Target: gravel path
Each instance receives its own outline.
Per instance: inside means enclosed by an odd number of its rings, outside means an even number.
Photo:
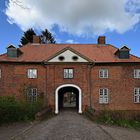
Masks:
[[[140,140],[140,132],[132,129],[128,129],[117,127],[111,127],[99,125],[92,122],[86,118],[82,115],[77,114],[76,112],[70,111],[65,111],[54,117],[51,119],[40,122],[30,126],[28,130],[27,128],[26,131],[22,131],[22,133],[18,133],[14,138],[13,136],[11,140]],[[1,140],[5,140],[4,138]]]
[[[38,124],[28,131],[21,135],[15,138],[17,140],[112,140],[112,138],[109,134],[105,132],[98,126],[85,118],[81,115],[77,114],[76,112],[68,111],[64,111],[57,116],[47,121],[44,121]]]
[[[14,136],[20,133],[24,130],[26,130],[26,129],[31,127],[32,125],[32,124],[28,122],[29,123],[15,123],[8,125],[9,124],[1,126],[0,127],[0,140],[9,140]]]

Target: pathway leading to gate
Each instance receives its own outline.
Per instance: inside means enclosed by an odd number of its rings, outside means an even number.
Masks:
[[[17,140],[140,140],[140,132],[135,130],[122,128],[118,127],[111,127],[99,125],[92,122],[86,118],[82,115],[80,115],[73,111],[63,111],[58,115],[48,120],[43,121],[36,124],[31,127],[26,131],[22,133],[20,133],[12,139]]]

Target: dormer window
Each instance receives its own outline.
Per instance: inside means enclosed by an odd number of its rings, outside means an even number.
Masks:
[[[17,55],[17,48],[12,45],[11,45],[7,47],[7,56],[12,58],[17,57],[18,53]]]
[[[117,50],[115,54],[121,59],[129,59],[130,51],[130,50],[127,46],[123,46],[123,47]]]
[[[23,53],[20,49],[15,47],[16,46],[10,45],[7,47],[7,57],[12,58],[16,58],[23,54]]]

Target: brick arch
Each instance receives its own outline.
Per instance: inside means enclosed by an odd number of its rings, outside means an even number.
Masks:
[[[58,96],[59,90],[65,87],[72,87],[76,88],[79,92],[78,95],[79,93],[79,100],[78,113],[82,114],[80,113],[82,113],[82,92],[80,87],[76,85],[72,84],[65,84],[63,85],[62,85],[56,88],[55,93],[55,114],[58,114],[59,113],[58,104]]]

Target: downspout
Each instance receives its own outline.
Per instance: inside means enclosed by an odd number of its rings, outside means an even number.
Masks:
[[[45,107],[47,105],[47,107],[49,107],[49,104],[48,104],[48,93],[47,93],[47,86],[48,84],[47,83],[49,82],[47,81],[49,79],[47,78],[47,69],[48,69],[48,67],[47,64],[43,61],[42,64],[44,67],[45,68],[45,89],[46,89],[44,97],[45,97],[45,101],[44,102],[45,103]],[[45,102],[45,101],[47,101]],[[47,102],[47,103],[46,103]]]
[[[92,81],[92,74],[91,76],[92,72],[92,69],[94,65],[94,63],[90,63],[89,66],[89,89],[90,97],[89,95],[90,100],[89,98],[90,104],[90,108],[93,108],[93,105],[92,102],[93,104],[92,99],[92,84],[93,86]]]

